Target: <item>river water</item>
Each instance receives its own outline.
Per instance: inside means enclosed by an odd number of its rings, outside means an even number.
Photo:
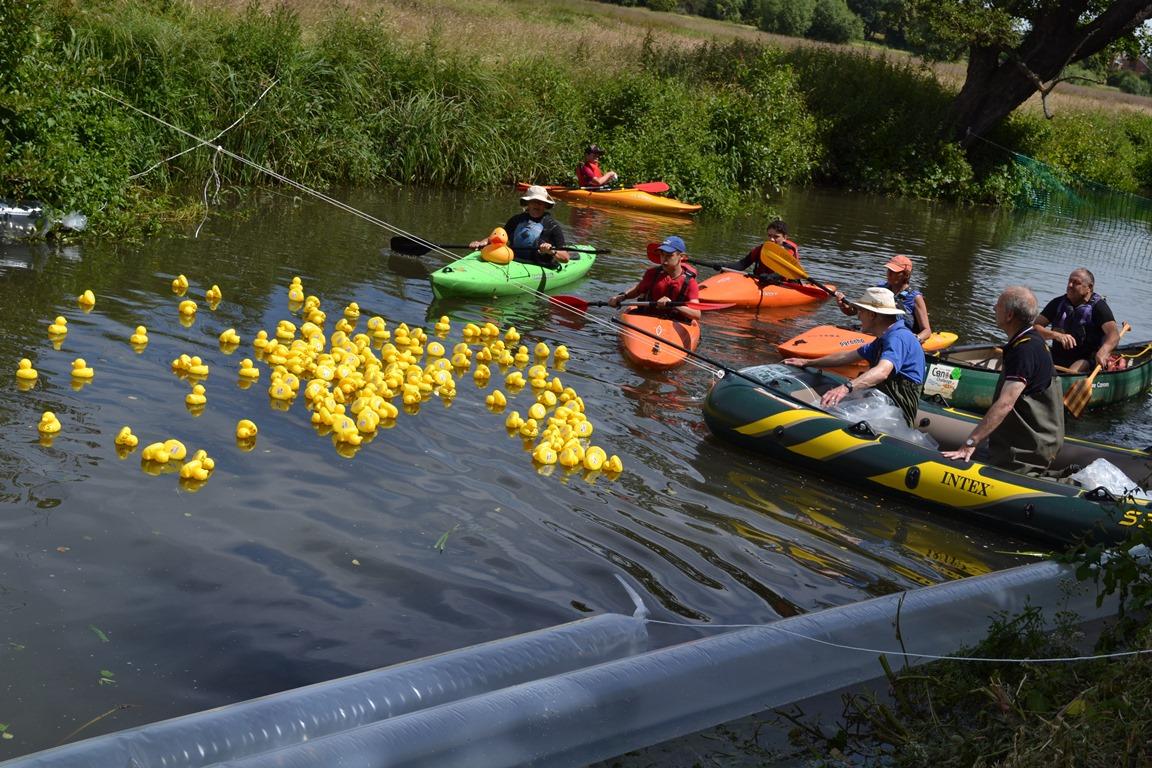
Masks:
[[[434,301],[426,275],[443,257],[404,258],[388,253],[388,232],[328,205],[275,192],[255,192],[248,217],[216,209],[198,233],[134,243],[6,247],[0,268],[0,304],[6,312],[0,359],[10,378],[0,392],[6,427],[0,461],[0,717],[12,738],[0,740],[0,760],[55,745],[80,728],[90,736],[610,611],[632,612],[618,575],[636,585],[655,618],[693,625],[679,639],[720,624],[761,622],[1026,562],[1029,544],[760,459],[710,438],[700,413],[712,374],[694,365],[659,374],[633,369],[622,361],[611,326],[560,315],[530,295],[489,304]],[[560,376],[586,400],[598,443],[622,458],[625,470],[617,479],[537,469],[467,375],[449,407],[435,397],[347,459],[312,428],[302,397],[286,411],[270,406],[266,365],[258,385],[242,390],[235,373],[256,332],[291,318],[286,291],[294,275],[322,301],[331,323],[350,300],[395,324],[430,325],[444,313],[453,319],[452,343],[466,320],[517,326],[527,343],[566,344],[573,354]],[[1084,223],[1027,221],[990,211],[818,192],[798,192],[779,202],[811,276],[855,291],[879,278],[891,253],[908,253],[937,329],[957,331],[963,341],[998,340],[990,306],[1005,283],[1026,282],[1044,301],[1062,292],[1070,268],[1087,264],[1134,339],[1152,338],[1152,314],[1143,277],[1151,257]],[[587,279],[564,292],[600,299],[631,284],[646,266],[644,243],[679,233],[699,260],[735,259],[762,239],[762,218],[693,222],[561,205],[555,210],[573,240],[610,248]],[[482,236],[518,209],[513,193],[336,190],[339,200],[432,241],[458,243]],[[813,325],[844,320],[830,302],[803,309],[706,312],[701,353],[726,367],[776,361],[775,343]],[[127,424],[145,443],[174,436],[216,458],[215,475],[194,493],[170,475],[147,475],[137,452],[121,460],[112,439]],[[1075,423],[1072,431],[1141,446],[1152,444],[1152,406],[1146,398]],[[207,409],[196,418],[184,406],[188,387],[168,366],[181,353],[200,355],[210,366]],[[170,280],[186,273],[197,302],[214,282],[225,297],[215,312],[203,306],[190,327],[180,325]],[[260,425],[257,447],[245,453],[232,438],[240,417]],[[30,392],[19,389],[12,374],[22,356],[31,358],[41,378]],[[35,426],[47,408],[58,413],[64,430],[45,446]],[[96,368],[95,380],[77,391],[67,375],[76,356]],[[71,330],[57,351],[45,327],[61,314]],[[244,341],[231,355],[221,351],[216,336],[234,326]],[[126,341],[140,323],[152,340],[139,355]],[[96,292],[96,308],[85,314],[74,300],[86,288]],[[523,412],[531,402],[525,391],[508,405]]]

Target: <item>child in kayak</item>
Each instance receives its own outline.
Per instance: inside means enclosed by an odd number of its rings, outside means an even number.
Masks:
[[[787,225],[782,219],[775,219],[768,224],[765,242],[751,249],[741,260],[722,265],[726,268],[743,271],[752,266],[752,274],[763,280],[774,280],[779,281],[784,279],[771,267],[771,258],[766,265],[762,255],[766,247],[775,253],[779,252],[771,244],[783,248],[789,255],[785,258],[797,267],[801,267],[798,256],[798,248],[795,243],[787,238]]]
[[[513,252],[515,261],[538,264],[544,266],[556,266],[569,260],[569,255],[565,248],[565,237],[560,224],[552,217],[550,210],[555,203],[544,186],[532,185],[519,200],[525,210],[509,219],[503,228],[508,236],[508,246]],[[481,250],[490,244],[491,235],[487,238],[470,242],[469,247]]]
[[[617,307],[623,300],[640,296],[644,301],[651,302],[658,311],[672,313],[689,320],[699,320],[700,310],[686,306],[687,302],[698,302],[698,286],[695,273],[683,263],[687,255],[684,241],[679,236],[669,236],[657,248],[649,252],[649,259],[661,265],[647,269],[638,283],[630,289],[608,299],[609,306]]]
[[[618,180],[618,174],[613,171],[604,172],[600,170],[599,159],[605,151],[593,143],[586,148],[583,163],[577,170],[578,187],[602,187]]]

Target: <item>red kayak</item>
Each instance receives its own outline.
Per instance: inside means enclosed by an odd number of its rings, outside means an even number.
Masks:
[[[641,367],[656,369],[667,369],[682,364],[688,355],[685,350],[695,352],[700,340],[700,323],[694,320],[690,321],[643,313],[635,308],[630,308],[621,313],[617,321],[621,325],[620,340],[622,350],[626,358]],[[671,343],[663,343],[664,338]],[[637,331],[628,331],[631,327]]]
[[[793,281],[762,282],[750,274],[733,271],[725,271],[699,282],[699,302],[728,303],[748,307],[778,307],[793,306],[822,301],[830,295],[820,287]],[[832,291],[836,286],[828,286]]]

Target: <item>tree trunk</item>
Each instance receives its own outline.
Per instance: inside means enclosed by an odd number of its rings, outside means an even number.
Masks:
[[[1017,48],[1009,50],[986,46],[971,46],[965,83],[950,108],[944,128],[945,137],[967,147],[1002,121],[1017,107],[1039,90],[1042,84],[1048,84],[1057,79],[1066,66],[1093,55],[1152,16],[1152,3],[1145,0],[1123,0],[1111,3],[1102,14],[1084,23],[1079,23],[1088,4],[1083,0],[1065,0],[1033,22],[1031,29]]]

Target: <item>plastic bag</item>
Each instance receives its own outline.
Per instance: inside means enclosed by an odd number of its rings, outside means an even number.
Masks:
[[[875,389],[869,389],[851,393],[828,411],[847,421],[854,423],[864,421],[876,432],[881,432],[932,450],[938,450],[939,444],[933,437],[908,426],[901,410],[885,393]]]
[[[1098,458],[1080,471],[1070,475],[1068,479],[1089,490],[1102,487],[1116,496],[1128,496],[1145,499],[1150,498],[1144,490],[1139,488],[1136,482],[1127,476],[1120,469],[1103,458]]]

